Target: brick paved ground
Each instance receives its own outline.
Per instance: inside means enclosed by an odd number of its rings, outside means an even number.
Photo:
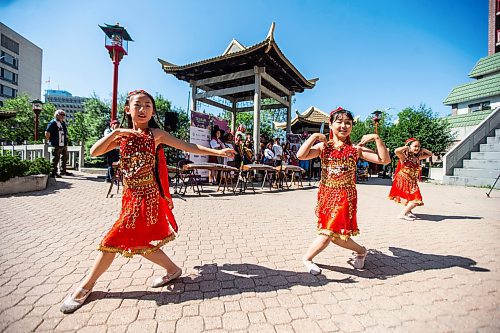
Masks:
[[[362,234],[355,239],[371,249],[364,271],[354,270],[347,262],[351,253],[331,245],[316,260],[322,264],[324,274],[317,277],[304,273],[300,258],[315,236],[314,211],[316,189],[312,188],[285,192],[235,196],[207,195],[175,201],[175,211],[180,227],[180,237],[164,248],[185,271],[182,280],[160,290],[148,287],[154,277],[164,272],[139,256],[130,260],[119,257],[97,284],[86,305],[70,316],[59,312],[60,303],[88,271],[97,253],[95,248],[116,217],[119,209],[120,198],[105,199],[107,186],[95,177],[80,175],[60,180],[45,191],[0,198],[0,331],[11,332],[45,331],[112,332],[336,332],[452,332],[498,332],[500,328],[499,294],[500,268],[499,260],[500,192],[496,191],[491,199],[486,198],[484,189],[453,187],[425,184],[421,187],[426,205],[415,210],[424,219],[410,222],[394,219],[401,207],[385,199],[390,187],[378,182],[359,186],[359,222]]]

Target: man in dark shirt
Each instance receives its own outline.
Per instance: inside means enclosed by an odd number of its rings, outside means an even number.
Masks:
[[[54,119],[48,123],[45,133],[46,138],[54,148],[53,153],[52,167],[52,171],[50,175],[53,178],[57,177],[59,178],[63,175],[73,175],[66,171],[66,166],[68,158],[68,152],[67,148],[68,142],[68,134],[66,125],[65,120],[65,114],[64,110],[58,109],[54,114]],[[60,174],[58,171],[58,165],[61,160]]]

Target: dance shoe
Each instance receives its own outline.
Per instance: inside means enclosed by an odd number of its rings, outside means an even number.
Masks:
[[[313,275],[317,275],[321,274],[321,270],[316,264],[311,261],[307,260],[304,260],[303,263],[309,273]]]
[[[180,277],[182,273],[182,269],[178,269],[177,271],[171,274],[168,274],[162,277],[159,277],[154,280],[151,286],[154,288],[162,287],[166,285],[170,282]]]
[[[66,314],[69,314],[74,312],[82,306],[90,294],[91,294],[92,288],[88,290],[80,287],[76,290],[76,294],[84,293],[83,294],[83,296],[79,298],[73,298],[73,294],[69,294],[64,301],[60,308],[60,311]]]

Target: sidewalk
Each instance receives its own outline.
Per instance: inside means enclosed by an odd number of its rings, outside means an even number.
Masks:
[[[410,222],[396,219],[400,206],[386,199],[391,183],[376,179],[358,186],[359,197],[358,218],[361,234],[354,239],[371,250],[364,271],[354,270],[347,262],[352,253],[332,245],[315,260],[323,267],[323,274],[316,277],[303,272],[301,257],[315,236],[314,209],[317,189],[313,187],[297,190],[238,195],[205,194],[188,196],[186,201],[174,198],[174,213],[180,226],[180,237],[163,248],[184,271],[183,278],[167,287],[156,289],[149,287],[154,277],[163,274],[162,270],[139,256],[129,260],[118,256],[110,270],[99,280],[86,304],[74,314],[63,316],[58,307],[89,270],[97,253],[95,249],[118,215],[121,197],[106,198],[107,184],[93,176],[81,174],[57,180],[57,184],[44,191],[0,198],[0,332],[246,332],[500,332],[500,285],[500,191],[494,191],[488,200],[485,189],[454,187],[430,184],[421,184],[425,205],[414,210],[423,219]]]

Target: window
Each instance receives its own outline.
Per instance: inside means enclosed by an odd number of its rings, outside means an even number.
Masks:
[[[469,113],[471,112],[475,112],[485,110],[491,110],[490,101],[484,101],[486,102],[482,102],[471,104],[468,105]]]
[[[12,83],[17,84],[17,80],[18,76],[17,74],[10,71],[4,68],[1,68],[0,71],[0,78],[4,80],[8,81]]]
[[[0,86],[0,94],[6,97],[12,98],[17,96],[17,90],[7,86],[1,85]]]
[[[19,43],[16,42],[3,34],[1,34],[1,46],[2,46],[13,52],[17,54],[19,54]]]
[[[0,54],[1,62],[10,66],[16,69],[18,68],[18,59],[11,55],[3,51]]]

